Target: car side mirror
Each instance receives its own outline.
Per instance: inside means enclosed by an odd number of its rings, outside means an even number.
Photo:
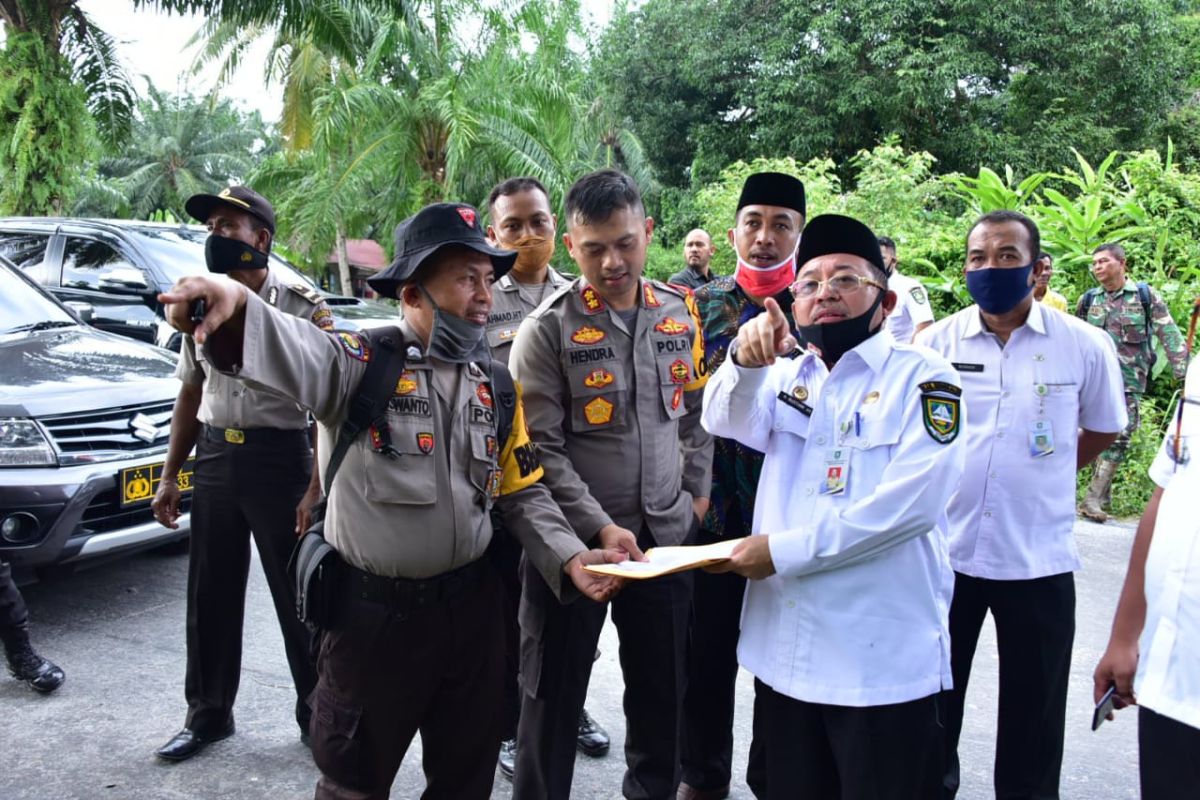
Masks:
[[[94,319],[94,308],[92,304],[80,301],[66,301],[64,304],[74,312],[83,323],[88,324],[92,324]]]

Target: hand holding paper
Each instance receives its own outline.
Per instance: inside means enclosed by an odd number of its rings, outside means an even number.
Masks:
[[[734,539],[706,545],[690,546],[670,546],[650,548],[645,551],[646,561],[634,561],[584,566],[586,570],[593,573],[636,580],[652,578],[677,572],[722,563],[731,558],[735,548],[744,539]]]

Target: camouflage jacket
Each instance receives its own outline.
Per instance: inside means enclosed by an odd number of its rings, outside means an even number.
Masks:
[[[1100,291],[1095,297],[1086,315],[1086,321],[1105,330],[1114,339],[1126,391],[1137,394],[1145,393],[1153,350],[1153,337],[1148,335],[1144,308],[1138,294],[1136,282],[1127,279],[1123,287],[1117,292]],[[1151,331],[1159,338],[1176,377],[1182,379],[1186,372],[1186,348],[1182,333],[1174,321],[1165,303],[1157,292],[1151,287]],[[1082,298],[1075,312],[1082,317]]]

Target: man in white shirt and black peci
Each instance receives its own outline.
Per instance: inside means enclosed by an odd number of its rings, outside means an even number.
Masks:
[[[799,244],[792,314],[809,351],[800,353],[776,301],[766,300],[766,312],[743,325],[726,361],[711,378],[704,397],[703,425],[713,434],[733,438],[765,453],[752,530],[725,567],[749,578],[737,655],[742,666],[756,676],[755,725],[765,742],[768,798],[820,797],[847,800],[932,798],[940,793],[944,758],[942,691],[951,685],[948,615],[953,582],[944,511],[963,468],[966,451],[959,433],[965,421],[959,379],[947,360],[924,348],[898,343],[883,326],[896,301],[875,236],[861,221],[825,214],[810,221]]]

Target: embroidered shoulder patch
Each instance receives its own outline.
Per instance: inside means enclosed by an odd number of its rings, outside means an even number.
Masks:
[[[365,362],[370,361],[370,354],[369,349],[364,342],[361,337],[355,334],[343,332],[337,332],[337,340],[345,351],[352,357],[358,360]]]
[[[922,287],[912,287],[910,290],[910,294],[915,303],[922,304],[926,304],[927,298],[925,291]]]
[[[944,445],[953,441],[959,433],[961,417],[960,410],[960,389],[952,385],[939,382],[928,382],[921,384],[922,393],[921,398],[922,420],[926,430],[935,441]]]

